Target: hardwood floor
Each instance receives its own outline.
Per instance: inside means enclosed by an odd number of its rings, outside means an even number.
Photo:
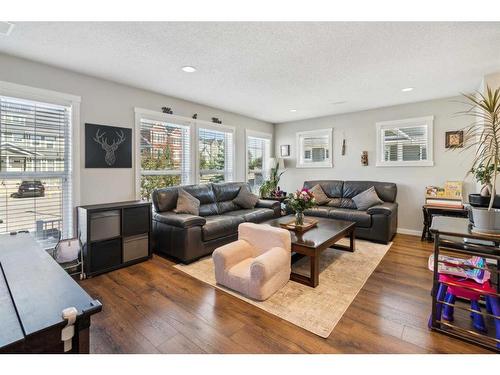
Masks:
[[[420,238],[406,235],[397,235],[392,246],[335,328],[329,338],[324,339],[199,281],[175,269],[172,262],[157,256],[150,261],[82,281],[81,285],[94,297],[103,302],[103,311],[92,318],[91,335],[91,353],[487,353],[485,349],[427,330],[427,323],[430,307],[431,274],[427,267],[427,260],[433,245],[420,242]]]

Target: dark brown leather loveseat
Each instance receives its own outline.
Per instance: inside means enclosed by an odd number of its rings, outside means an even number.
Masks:
[[[236,240],[238,225],[244,222],[250,222],[259,223],[280,216],[280,202],[268,200],[259,200],[256,207],[251,209],[242,209],[232,201],[237,195],[241,187],[247,183],[212,183],[196,185],[182,186],[185,191],[200,200],[200,209],[199,216],[187,214],[177,214],[173,212],[177,203],[178,187],[170,187],[154,190],[152,197],[154,211],[153,216],[153,244],[155,252],[173,257],[184,263],[189,263],[213,252],[217,247]]]
[[[397,230],[398,212],[398,204],[395,202],[397,193],[397,187],[395,183],[372,181],[351,181],[329,180],[320,180],[316,181],[305,181],[304,188],[310,189],[319,184],[325,193],[331,200],[326,204],[304,211],[305,215],[331,218],[356,222],[355,236],[360,238],[378,242],[387,243],[391,241]],[[374,187],[379,197],[384,203],[369,208],[365,211],[357,210],[356,206],[352,198],[362,192],[372,187]]]

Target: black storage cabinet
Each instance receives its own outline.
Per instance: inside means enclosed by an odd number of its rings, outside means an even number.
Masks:
[[[82,248],[84,260],[85,276],[89,277],[140,262],[151,258],[152,254],[151,244],[152,208],[150,202],[140,201],[123,202],[83,206],[77,207],[78,235]]]

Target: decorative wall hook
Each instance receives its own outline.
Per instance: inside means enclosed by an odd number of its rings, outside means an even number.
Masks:
[[[212,121],[213,123],[222,124],[222,120],[220,120],[220,119],[216,117],[212,117]]]
[[[198,114],[196,113],[192,115],[192,119],[197,119]]]
[[[173,112],[171,108],[172,107],[163,107],[161,108],[163,113],[169,114],[173,114]]]

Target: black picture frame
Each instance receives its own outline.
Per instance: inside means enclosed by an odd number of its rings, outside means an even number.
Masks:
[[[132,129],[99,124],[85,123],[85,168],[132,168]]]
[[[283,157],[289,157],[290,155],[290,145],[281,145],[280,148],[280,156]]]

